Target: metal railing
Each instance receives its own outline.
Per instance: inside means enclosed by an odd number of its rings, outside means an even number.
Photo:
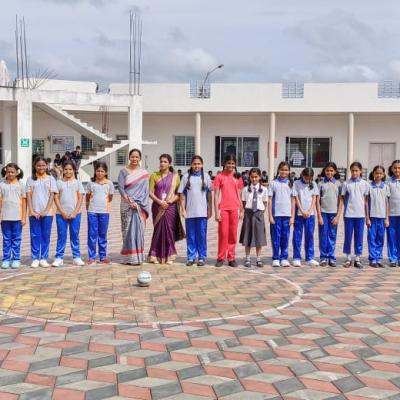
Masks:
[[[193,98],[210,98],[211,92],[211,87],[209,83],[205,83],[205,85],[203,81],[196,81],[190,83],[190,97]]]

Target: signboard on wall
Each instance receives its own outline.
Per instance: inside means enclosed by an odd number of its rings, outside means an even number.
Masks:
[[[28,148],[30,145],[30,139],[28,138],[20,138],[20,147],[23,147]]]
[[[51,152],[54,153],[64,153],[67,151],[73,151],[74,149],[74,137],[72,136],[52,136],[51,139]]]
[[[274,142],[274,159],[277,159],[278,147],[278,143],[276,142]],[[268,150],[269,148],[270,142],[268,142]]]

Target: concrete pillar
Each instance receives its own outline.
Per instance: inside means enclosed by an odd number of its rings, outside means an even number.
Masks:
[[[25,176],[29,176],[32,166],[32,103],[29,90],[22,92],[17,102],[17,154],[16,161],[19,166],[24,172]]]
[[[142,115],[143,111],[142,102],[142,96],[132,96],[132,102],[129,108],[128,113],[128,131],[129,149],[136,148],[142,151],[142,143],[143,139],[142,134]]]
[[[350,175],[350,166],[351,164],[354,160],[354,114],[349,112],[348,117],[348,127],[347,148],[347,176],[349,179]]]
[[[275,172],[275,159],[274,161],[275,156],[275,152],[276,130],[276,116],[275,112],[271,112],[270,115],[270,123],[269,136],[268,157],[268,173],[269,181],[271,182],[274,176]]]
[[[196,112],[195,117],[195,154],[197,155],[201,155],[201,114],[198,112]]]
[[[2,160],[4,165],[5,165],[12,161],[12,106],[4,101],[2,111],[3,118],[2,116],[2,123],[3,121],[1,132],[2,130],[2,139],[3,155]]]

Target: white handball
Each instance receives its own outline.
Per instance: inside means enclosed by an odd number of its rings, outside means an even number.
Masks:
[[[152,278],[151,273],[147,271],[142,271],[138,274],[137,278],[137,282],[139,286],[146,287],[150,285]]]

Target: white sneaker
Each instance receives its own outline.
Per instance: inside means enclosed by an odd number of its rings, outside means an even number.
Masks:
[[[55,258],[55,259],[52,264],[53,267],[61,267],[63,264],[63,259],[59,258]]]
[[[287,260],[282,260],[281,262],[281,266],[284,267],[290,267],[290,262]]]
[[[38,268],[40,264],[39,260],[38,259],[34,259],[31,264],[31,267],[34,268]]]
[[[319,262],[313,259],[309,261],[308,260],[308,265],[311,266],[315,267],[319,266]]]
[[[74,258],[73,260],[73,264],[77,266],[83,266],[85,265],[84,261],[80,258]]]
[[[292,263],[293,266],[296,267],[300,267],[302,266],[301,262],[302,261],[298,259],[294,259]]]
[[[41,259],[39,263],[40,267],[46,268],[50,267],[50,265],[47,261],[46,259]]]
[[[278,260],[273,260],[272,263],[272,267],[280,267],[280,261]]]

